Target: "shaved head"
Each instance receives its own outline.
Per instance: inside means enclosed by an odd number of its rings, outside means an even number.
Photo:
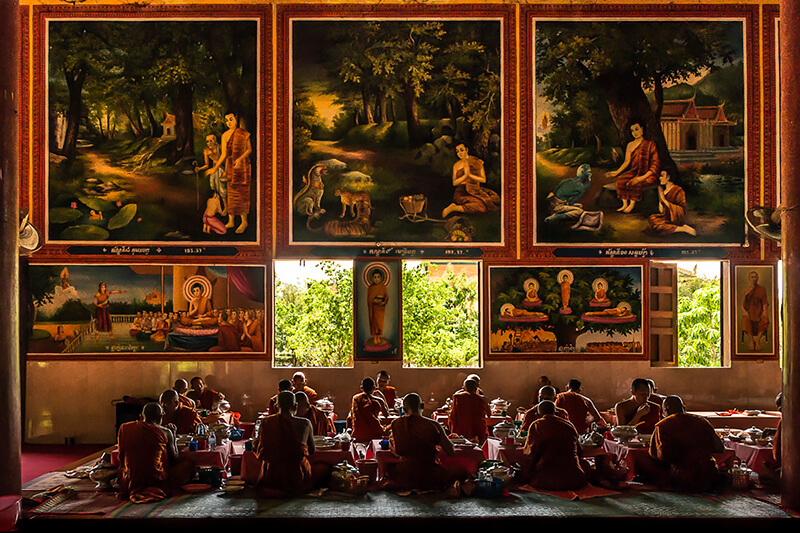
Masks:
[[[283,391],[278,394],[277,401],[277,405],[279,410],[282,414],[286,413],[290,413],[295,410],[297,406],[297,402],[294,393],[287,391]]]
[[[463,388],[468,392],[472,393],[476,392],[478,387],[478,383],[474,380],[470,378],[469,378],[465,380],[463,384]]]
[[[540,416],[551,415],[555,414],[556,410],[556,406],[553,402],[548,400],[545,400],[538,403],[537,412]]]
[[[282,379],[284,380],[280,380],[278,384],[278,388],[279,392],[282,391],[286,391],[291,390],[292,386],[292,382],[291,381],[287,379]]]
[[[415,414],[419,414],[422,408],[423,403],[420,396],[416,393],[408,393],[403,399],[403,405],[406,412],[410,412]]]
[[[554,401],[556,397],[556,391],[554,387],[550,386],[544,386],[539,389],[538,394],[539,401],[546,400]]]
[[[374,389],[375,385],[375,381],[370,377],[367,377],[362,380],[361,387],[364,392],[370,392]]]
[[[143,420],[148,423],[160,424],[163,418],[164,411],[162,407],[159,403],[151,402],[146,404],[143,408],[142,415]]]
[[[176,380],[173,387],[178,393],[182,393],[186,392],[189,388],[189,386],[188,382],[184,379],[180,379]]]
[[[476,382],[477,386],[479,386],[481,380],[479,375],[475,374],[471,374],[466,378],[469,379],[470,379]]]
[[[297,412],[304,414],[309,410],[310,406],[309,398],[305,392],[300,391],[295,393],[294,394],[295,398],[297,407]]]
[[[685,412],[685,408],[681,398],[676,395],[672,395],[664,399],[663,405],[664,409],[667,415],[679,414]]]

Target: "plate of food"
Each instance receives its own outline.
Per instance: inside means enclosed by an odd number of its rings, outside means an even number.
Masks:
[[[743,413],[748,416],[757,416],[761,414],[761,411],[759,410],[745,410]]]

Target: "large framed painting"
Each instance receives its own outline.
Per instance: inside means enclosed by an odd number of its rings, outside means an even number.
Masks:
[[[127,6],[84,9],[78,7],[36,6],[35,85],[34,107],[43,111],[36,127],[34,153],[41,154],[34,163],[43,178],[35,184],[34,207],[41,206],[40,219],[50,252],[103,253],[95,244],[161,247],[162,256],[174,244],[178,255],[185,246],[203,247],[203,253],[213,255],[216,247],[242,252],[264,249],[263,209],[266,138],[263,70],[267,19],[264,13],[247,7],[142,8],[134,10]]]
[[[278,93],[279,169],[278,199],[280,210],[278,237],[281,248],[391,246],[452,246],[481,247],[497,252],[508,248],[515,162],[507,153],[514,144],[514,111],[510,96],[514,84],[511,42],[514,9],[503,5],[415,6],[370,6],[368,12],[358,5],[293,6],[279,6],[279,41],[288,45],[281,57]]]
[[[531,358],[601,359],[616,358],[640,358],[644,357],[643,326],[642,267],[638,265],[624,266],[599,265],[593,266],[561,265],[488,265],[489,293],[485,307],[486,323],[489,329],[488,359]]]
[[[735,296],[731,306],[734,310],[734,355],[760,358],[776,356],[776,335],[778,334],[777,315],[779,303],[775,275],[775,265],[735,265]]]
[[[402,360],[402,338],[401,295],[402,265],[401,261],[367,261],[359,260],[354,262],[353,278],[354,282],[355,360]]]
[[[662,246],[740,247],[746,243],[745,214],[749,203],[758,199],[759,94],[752,89],[758,78],[758,6],[595,5],[575,9],[571,6],[531,6],[527,12],[526,58],[531,64],[529,131],[533,154],[528,163],[533,176],[530,216],[533,243],[541,245],[596,247],[600,244]]]
[[[37,264],[30,267],[28,289],[31,309],[27,341],[29,359],[52,358],[80,359],[93,358],[176,358],[191,353],[193,358],[265,358],[267,342],[265,293],[266,270],[264,266],[163,264],[95,265],[81,264]]]

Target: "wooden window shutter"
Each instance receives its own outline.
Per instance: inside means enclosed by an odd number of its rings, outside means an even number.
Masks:
[[[652,366],[676,366],[678,359],[677,309],[677,265],[673,263],[650,263],[650,280],[649,295],[650,309],[649,313],[650,357]]]

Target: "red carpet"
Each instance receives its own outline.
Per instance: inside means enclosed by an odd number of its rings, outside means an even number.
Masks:
[[[98,452],[108,447],[108,445],[98,445],[78,444],[70,446],[62,445],[32,444],[22,444],[22,482],[25,483],[49,472],[63,468],[83,458]]]

